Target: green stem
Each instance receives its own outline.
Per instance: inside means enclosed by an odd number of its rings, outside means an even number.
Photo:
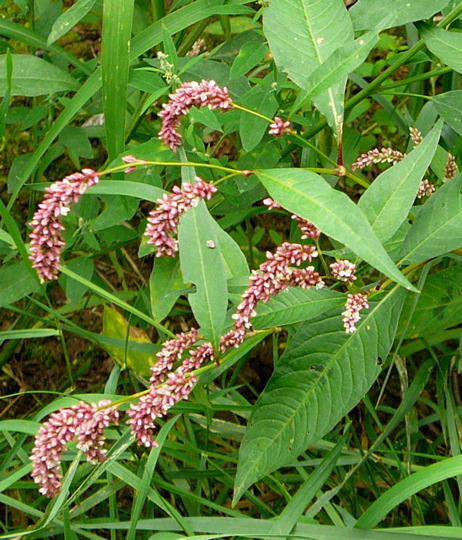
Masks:
[[[214,164],[191,162],[184,163],[182,162],[158,161],[139,160],[133,163],[121,165],[97,172],[99,176],[110,174],[121,171],[129,167],[137,167],[149,165],[152,166],[171,166],[208,168],[245,176],[249,174],[245,171],[238,170]]]
[[[380,92],[391,89],[407,85],[412,83],[417,82],[431,78],[435,78],[445,74],[453,71],[452,68],[447,67],[445,68],[438,69],[400,80],[380,87]]]
[[[152,22],[154,23],[158,21],[165,16],[165,11],[164,0],[151,0],[151,6]]]

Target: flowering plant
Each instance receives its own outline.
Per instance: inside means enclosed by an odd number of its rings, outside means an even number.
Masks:
[[[13,161],[8,202],[0,202],[5,312],[19,317],[5,329],[4,339],[57,339],[63,352],[65,385],[51,389],[61,395],[49,403],[46,388],[32,388],[34,417],[18,428],[5,423],[5,470],[13,480],[0,476],[0,488],[15,490],[29,473],[45,510],[28,511],[36,520],[13,533],[100,537],[87,530],[126,529],[131,540],[146,530],[181,530],[191,537],[199,532],[250,537],[299,535],[321,539],[331,520],[340,539],[348,526],[371,528],[425,484],[419,475],[422,467],[437,482],[452,477],[461,461],[456,455],[434,465],[412,460],[436,450],[425,435],[413,442],[419,427],[437,420],[417,420],[419,397],[442,348],[436,387],[440,423],[457,409],[446,379],[455,375],[450,339],[459,334],[461,286],[457,281],[462,235],[461,177],[458,173],[460,125],[459,92],[443,78],[461,66],[449,51],[462,45],[457,29],[462,3],[443,1],[419,9],[409,1],[402,19],[385,13],[379,0],[318,2],[314,0],[175,2],[166,15],[164,2],[152,1],[153,24],[139,30],[146,5],[130,0],[120,5],[103,0],[101,68],[80,59],[54,43],[70,24],[92,16],[93,3],[81,0],[54,20],[46,42],[47,58],[9,52],[0,58],[5,74],[3,110],[7,110],[16,95],[31,97],[76,91],[72,99],[47,98],[56,118],[29,157]],[[398,470],[384,495],[371,488],[357,506],[333,505],[332,499],[357,480],[364,463],[383,475],[389,466]],[[213,529],[212,522],[195,522],[201,510],[238,519],[249,503],[253,519]],[[111,366],[103,387],[80,393],[83,376],[92,382],[103,354]],[[12,40],[22,34],[35,46],[40,38],[17,22],[0,23],[0,32]],[[78,353],[70,353],[69,336],[94,347],[94,358],[84,369]],[[457,455],[456,420],[441,428],[439,444]],[[28,188],[32,195],[29,215],[17,226],[14,210]],[[381,405],[395,367],[399,405]],[[131,513],[119,521],[116,508],[129,486]],[[224,39],[201,34],[209,17],[216,18]],[[451,489],[443,489],[452,521],[459,522]],[[261,26],[239,33],[232,29],[240,17]],[[32,86],[22,92],[21,68],[34,71]],[[403,420],[405,428],[395,449],[389,436]],[[23,502],[0,494],[0,503],[19,509]],[[53,53],[74,66],[69,74],[53,61]],[[406,451],[396,463],[386,455],[385,440],[395,454]],[[307,514],[317,522],[307,523],[303,513],[319,490],[319,496]],[[407,39],[388,30],[407,23]],[[295,467],[298,474],[294,494],[287,480]],[[98,519],[87,524],[79,518],[85,511]],[[216,488],[207,481],[216,474],[224,488]],[[376,106],[393,116],[387,125]],[[14,429],[34,437],[24,438],[13,439]],[[8,349],[0,364],[8,362],[14,350]],[[397,89],[394,104],[386,90]],[[392,57],[374,62],[384,51]],[[414,71],[414,60],[427,66]],[[65,155],[62,175],[58,155]],[[431,409],[427,394],[421,405]]]

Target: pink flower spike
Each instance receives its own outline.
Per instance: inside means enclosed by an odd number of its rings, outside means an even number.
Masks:
[[[356,268],[355,264],[347,260],[339,260],[330,264],[331,273],[334,278],[344,282],[351,282],[357,279],[355,275]]]
[[[60,256],[65,243],[61,233],[64,229],[60,219],[69,213],[72,205],[78,202],[82,194],[99,181],[99,175],[92,169],[84,169],[80,172],[73,173],[45,188],[45,195],[29,225],[34,229],[30,234],[30,259],[42,282],[56,279],[60,266]]]
[[[356,324],[361,318],[359,312],[363,309],[367,309],[369,305],[366,295],[359,293],[354,294],[348,294],[346,304],[345,303],[346,310],[342,314],[343,323],[344,327],[346,333],[354,333],[356,330]]]
[[[105,407],[112,402],[105,400],[90,405],[82,402],[70,408],[61,409],[51,414],[46,422],[42,424],[36,436],[31,456],[33,467],[31,475],[36,483],[40,486],[40,492],[49,497],[54,497],[59,493],[62,475],[60,471],[61,456],[69,442],[77,437],[77,448],[83,452],[89,461],[94,462],[104,461],[106,452],[103,446],[105,441],[104,434],[104,429],[110,425],[118,423],[119,413],[114,407],[108,407],[98,411],[101,407]]]
[[[281,137],[285,134],[291,132],[291,123],[288,121],[283,121],[280,117],[276,116],[273,120],[269,127],[268,133],[277,137]]]
[[[274,210],[278,210],[283,208],[276,202],[272,199],[268,197],[268,198],[263,199],[263,204],[269,208],[267,209]]]
[[[420,183],[419,188],[417,194],[417,198],[420,199],[426,196],[429,197],[435,192],[436,187],[432,184],[426,179],[425,179]]]
[[[395,150],[391,148],[383,148],[381,149],[375,148],[366,153],[360,155],[352,165],[352,170],[363,169],[366,167],[376,163],[390,163],[395,164],[402,160],[406,156],[402,152]]]
[[[212,80],[203,80],[199,83],[194,81],[184,83],[177,89],[175,93],[169,95],[170,101],[163,105],[163,110],[158,114],[162,119],[162,126],[158,137],[174,151],[182,144],[182,136],[177,130],[180,124],[182,117],[189,113],[190,107],[207,107],[210,109],[218,109],[227,110],[233,105],[227,89],[219,86]]]
[[[313,223],[294,214],[290,217],[297,222],[299,228],[302,233],[301,238],[306,239],[312,238],[310,239],[318,240],[320,236],[321,232]]]
[[[177,241],[174,237],[177,233],[180,216],[187,210],[197,205],[202,200],[210,200],[212,196],[217,190],[215,186],[206,182],[197,176],[195,184],[185,183],[180,189],[177,185],[173,189],[173,193],[165,194],[157,202],[157,207],[150,212],[147,220],[148,222],[144,235],[148,237],[148,244],[156,246],[156,257],[164,256],[173,257],[178,250]]]

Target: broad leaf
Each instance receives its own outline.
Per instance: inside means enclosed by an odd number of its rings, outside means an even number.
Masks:
[[[422,36],[428,49],[447,65],[462,74],[462,34],[459,32],[446,31],[438,27],[428,27],[422,32]]]
[[[345,334],[339,313],[328,318],[324,317],[303,326],[290,342],[275,371],[255,406],[240,449],[234,498],[235,502],[249,486],[264,476],[291,462],[311,444],[323,437],[350,410],[362,399],[380,373],[379,360],[383,361],[387,356],[393,341],[405,294],[403,289],[396,287],[365,313],[354,334]]]
[[[0,306],[11,304],[31,293],[40,291],[40,287],[26,266],[23,262],[16,262],[8,265],[4,264],[0,270],[0,287],[1,291],[0,296]]]
[[[289,288],[272,299],[266,304],[261,304],[257,310],[257,315],[253,320],[253,325],[255,329],[259,329],[270,328],[275,326],[292,324],[312,319],[337,307],[343,304],[345,299],[343,294],[327,289],[318,290],[312,289]]]
[[[230,79],[237,78],[244,75],[262,60],[267,52],[267,48],[264,43],[257,41],[251,41],[245,43],[240,49],[238,54],[232,64],[230,71]]]
[[[53,25],[47,40],[47,45],[49,46],[73,28],[92,8],[97,0],[77,0],[74,4],[57,18]]]
[[[361,209],[344,193],[334,189],[320,176],[312,172],[299,169],[282,169],[257,170],[255,173],[267,189],[273,199],[286,209],[312,222],[325,234],[342,243],[349,248],[357,255],[382,272],[410,290],[416,290],[399,271],[377,238]]]
[[[412,22],[428,18],[441,11],[449,2],[449,0],[388,0],[385,2],[382,0],[358,0],[349,11],[356,31],[376,28],[378,22],[382,21],[385,25],[382,29],[403,25]]]
[[[52,64],[36,56],[23,54],[12,54],[13,65],[13,69],[11,95],[26,96],[33,96],[46,95],[63,91],[75,90],[79,87],[77,81],[66,72]],[[6,55],[0,55],[0,96],[4,96],[7,90],[7,80]]]
[[[412,318],[409,325],[406,337],[426,336],[445,329],[458,325],[462,322],[462,264],[457,264],[430,275],[427,279],[420,295]]]
[[[462,246],[462,197],[461,192],[462,174],[454,179],[449,181],[432,195],[419,212],[404,242],[402,250],[403,261],[410,263],[417,263],[446,253]]]
[[[334,51],[353,39],[353,29],[348,13],[342,0],[332,0],[328,2],[317,0],[270,0],[270,5],[264,11],[263,29],[275,61],[281,70],[287,73],[290,78],[304,90],[309,91],[309,80],[311,73],[324,63]],[[347,77],[343,77],[331,88],[317,97],[314,102],[317,107],[326,117],[330,125],[338,135],[342,132],[343,112],[343,96]]]
[[[462,90],[457,90],[449,92],[430,98],[432,101],[437,111],[445,121],[450,126],[460,135],[462,135]]]
[[[250,272],[246,258],[236,241],[214,221],[216,225],[216,232],[218,240],[218,247],[222,256],[222,257],[227,279],[248,275]]]
[[[222,332],[225,319],[228,298],[225,267],[220,252],[217,246],[219,242],[215,224],[202,200],[199,205],[188,211],[181,217],[178,235],[179,242],[180,262],[184,283],[193,282],[196,286],[196,292],[189,295],[189,301],[195,317],[201,328],[202,335],[217,345]]]
[[[368,219],[375,233],[380,241],[384,242],[391,238],[406,218],[414,202],[421,181],[435,154],[442,127],[441,121],[411,153],[407,155],[405,159],[380,174],[362,196],[358,204]]]

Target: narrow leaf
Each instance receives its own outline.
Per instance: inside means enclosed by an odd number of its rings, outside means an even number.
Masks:
[[[350,248],[353,252],[386,275],[410,290],[416,290],[399,271],[388,255],[373,231],[367,219],[359,207],[352,202],[346,194],[334,189],[320,176],[312,172],[299,169],[282,169],[257,170],[255,173],[270,193],[271,197],[288,210],[314,223],[322,232]]]
[[[47,45],[49,46],[59,39],[74,27],[92,9],[96,1],[97,0],[77,0],[72,6],[59,16],[53,24],[52,28],[47,40]]]
[[[370,223],[374,232],[382,243],[391,238],[406,218],[415,200],[420,183],[434,156],[442,129],[442,124],[440,121],[418,146],[400,162],[380,174],[362,196],[358,204],[359,208],[363,211]]]
[[[234,499],[235,502],[250,485],[269,473],[291,462],[311,444],[323,437],[345,414],[359,402],[376,379],[380,371],[378,360],[385,360],[393,341],[405,294],[403,289],[396,287],[365,313],[354,334],[346,334],[342,327],[340,314],[322,318],[301,327],[289,344],[266,387],[255,406],[240,449]]]

